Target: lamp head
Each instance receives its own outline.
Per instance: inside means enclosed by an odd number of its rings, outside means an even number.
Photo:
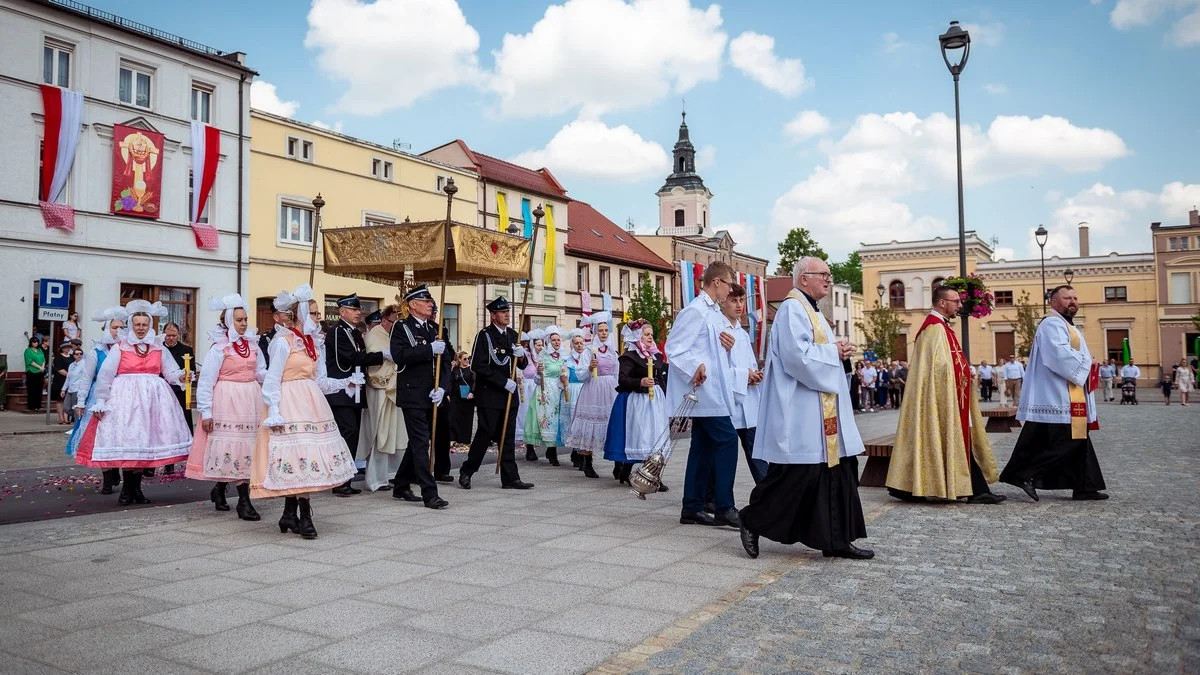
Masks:
[[[1064,271],[1064,278],[1067,285],[1071,285],[1074,277],[1073,269],[1069,268]]]
[[[876,288],[878,296],[882,298],[886,290],[883,284],[879,283]]]
[[[1048,239],[1048,231],[1040,223],[1039,226],[1035,232],[1035,239],[1040,248],[1044,248]]]
[[[952,21],[947,31],[938,37],[943,57],[948,69],[956,80],[965,67],[969,58],[970,40],[969,32],[961,28],[958,21]],[[950,60],[952,55],[955,61]]]

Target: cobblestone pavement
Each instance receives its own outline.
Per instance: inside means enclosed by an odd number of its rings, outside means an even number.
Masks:
[[[1200,480],[1200,409],[1164,406],[1144,397],[1140,406],[1102,405],[1102,429],[1093,436],[1112,499],[1105,502],[1072,502],[1064,492],[1042,493],[1042,502],[1033,504],[1019,490],[1003,485],[993,489],[1010,497],[1002,506],[898,504],[867,527],[877,559],[864,562],[832,561],[810,551],[795,551],[808,558],[777,581],[753,592],[676,644],[649,656],[640,673],[755,672],[890,673],[1200,673],[1200,507],[1196,498]],[[1018,434],[990,436],[1002,467]],[[788,548],[763,540],[763,556]]]

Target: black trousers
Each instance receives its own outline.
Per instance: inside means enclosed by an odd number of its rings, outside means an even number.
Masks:
[[[395,477],[394,486],[397,490],[403,489],[414,482],[420,487],[422,498],[427,502],[438,496],[437,484],[429,464],[429,451],[432,409],[431,405],[427,407],[412,408],[406,407],[399,408],[403,415],[409,442]],[[444,437],[448,449],[448,426],[445,421],[445,410],[439,410],[438,421],[438,443],[442,445]]]
[[[44,374],[40,372],[36,373],[26,372],[25,376],[25,380],[27,403],[27,410],[37,410],[42,408],[44,380]]]
[[[981,379],[981,398],[985,401],[991,401],[993,390],[993,379]]]
[[[346,443],[352,456],[356,458],[359,440],[362,409],[357,407],[347,406],[331,406],[331,410],[340,435]]]
[[[467,460],[460,469],[461,474],[472,475],[479,470],[489,445],[494,441],[499,442],[504,420],[504,409],[477,407],[478,423],[476,432],[470,448]],[[521,481],[514,455],[516,416],[516,405],[509,409],[507,429],[504,433],[505,437],[500,447],[500,472],[502,485],[509,485]]]

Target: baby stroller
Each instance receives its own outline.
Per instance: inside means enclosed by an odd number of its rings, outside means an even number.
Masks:
[[[1136,380],[1131,377],[1123,378],[1121,389],[1122,397],[1120,403],[1122,405],[1130,404],[1131,405],[1138,405],[1136,393]]]

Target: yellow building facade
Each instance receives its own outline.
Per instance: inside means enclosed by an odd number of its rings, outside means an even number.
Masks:
[[[363,226],[373,224],[440,220],[446,218],[447,198],[441,187],[452,177],[458,188],[450,209],[453,220],[474,224],[477,212],[478,176],[473,172],[253,109],[251,113],[251,167],[249,299],[255,305],[259,332],[270,329],[271,300],[282,290],[307,282],[316,221],[313,199],[320,194],[325,203],[320,214],[320,229]],[[321,240],[317,231],[316,273],[313,285],[315,298],[324,302],[327,319],[336,320],[335,298],[357,292],[367,313],[397,301],[398,287],[324,274],[322,270]],[[477,286],[448,286],[445,303],[438,311],[456,348],[469,351],[479,327]]]
[[[1129,338],[1132,358],[1141,368],[1143,386],[1154,384],[1159,375],[1159,343],[1157,319],[1156,271],[1153,253],[1114,254],[1063,258],[1055,256],[1045,261],[1045,282],[1047,289],[1063,283],[1069,276],[1081,302],[1075,324],[1082,329],[1090,351],[1096,359],[1120,358],[1123,339]],[[898,310],[902,323],[902,340],[897,340],[897,358],[906,359],[918,329],[932,308],[932,289],[944,279],[959,275],[958,239],[936,238],[929,240],[865,245],[858,249],[863,261],[863,281],[868,313],[881,302]],[[1016,353],[1016,308],[1025,293],[1039,312],[1042,304],[1042,276],[1040,260],[993,260],[993,249],[973,233],[967,233],[967,270],[978,275],[996,296],[996,306],[990,316],[969,322],[969,348],[971,361],[995,363]]]

